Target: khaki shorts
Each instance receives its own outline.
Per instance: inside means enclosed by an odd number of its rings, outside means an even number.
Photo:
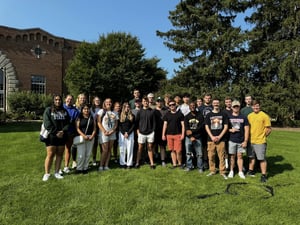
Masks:
[[[154,136],[155,138],[154,134],[155,135],[154,131],[151,133],[146,135],[139,133],[138,136],[138,143],[141,144],[145,144],[146,142],[149,143],[154,143]]]

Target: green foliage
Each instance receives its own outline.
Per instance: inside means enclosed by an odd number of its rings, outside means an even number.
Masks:
[[[111,171],[100,173],[93,169],[88,175],[65,175],[64,180],[55,180],[52,175],[48,182],[43,182],[44,162],[46,156],[45,147],[38,139],[38,132],[40,128],[40,123],[26,123],[8,123],[0,128],[0,158],[4,159],[0,165],[0,224],[5,225],[13,224],[26,225],[55,224],[59,225],[66,224],[150,224],[160,225],[169,224],[187,225],[194,224],[244,224],[248,225],[265,224],[299,224],[300,190],[300,170],[298,166],[300,162],[298,146],[299,132],[278,131],[274,130],[268,140],[268,162],[269,180],[265,186],[259,182],[259,171],[255,178],[247,177],[243,181],[237,175],[233,179],[225,180],[218,175],[211,177],[206,177],[206,172],[200,176],[197,170],[188,172],[178,169],[163,168],[158,165],[156,170],[150,170],[147,165],[143,166],[138,170],[124,170],[114,166]],[[274,188],[274,196],[265,190],[267,185]],[[229,193],[225,192],[230,183],[236,184],[231,186]],[[200,196],[208,196],[205,198],[197,198]]]
[[[20,91],[22,92],[17,92],[11,93],[8,97],[8,101],[10,112],[9,110],[8,116],[12,119],[39,119],[42,115],[46,107],[51,105],[52,101],[52,97],[49,95],[44,95],[28,92]]]
[[[164,45],[182,55],[174,61],[181,63],[180,71],[177,71],[176,76],[164,87],[168,88],[179,89],[186,87],[194,92],[194,95],[202,95],[207,91],[221,98],[229,95],[242,101],[247,93],[263,101],[269,115],[277,119],[283,124],[288,123],[300,110],[300,102],[294,100],[300,98],[300,62],[299,58],[300,30],[300,6],[293,1],[284,0],[276,1],[254,0],[228,0],[224,1],[186,0],[180,2],[174,11],[170,11],[169,19],[175,28],[165,32],[157,31],[157,35],[165,40]],[[247,10],[251,13],[244,20],[254,28],[245,31],[240,27],[235,27],[233,22],[237,16]],[[162,92],[168,92],[167,88]]]
[[[99,96],[103,99],[107,97],[120,101],[132,98],[132,90],[137,87],[145,93],[159,90],[159,81],[166,79],[166,72],[157,66],[159,61],[157,58],[146,59],[144,50],[136,37],[123,33],[111,33],[106,36],[100,36],[97,43],[84,43],[78,48],[74,58],[69,65],[65,79],[66,84],[70,92],[75,96],[82,92],[86,93],[90,96]]]

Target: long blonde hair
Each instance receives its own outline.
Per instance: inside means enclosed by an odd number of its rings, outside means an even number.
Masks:
[[[130,108],[130,106],[127,102],[123,104],[122,109],[120,116],[120,122],[124,122],[126,120],[126,116],[132,123],[134,117]],[[129,106],[129,110],[127,114],[126,114],[125,110],[126,106]]]

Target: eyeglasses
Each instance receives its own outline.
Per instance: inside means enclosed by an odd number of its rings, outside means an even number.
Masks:
[[[171,103],[173,104],[169,104],[169,106],[175,106],[175,103]]]
[[[241,106],[236,105],[234,106],[232,107],[234,108],[239,108]]]

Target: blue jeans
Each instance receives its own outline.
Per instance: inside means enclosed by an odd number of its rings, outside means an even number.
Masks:
[[[186,155],[187,168],[193,169],[191,168],[195,167],[193,165],[193,159],[194,155],[193,154],[193,150],[195,151],[197,160],[197,168],[199,169],[203,169],[202,149],[202,143],[200,139],[196,139],[195,141],[191,142],[190,138],[186,137],[185,139]]]

